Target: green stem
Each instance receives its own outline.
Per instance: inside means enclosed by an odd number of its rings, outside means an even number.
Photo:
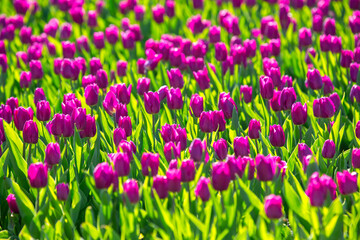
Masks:
[[[32,162],[31,157],[31,146],[32,148],[31,144],[29,144],[29,148],[28,157],[28,164],[29,166]]]
[[[152,121],[153,125],[152,123],[153,138],[153,149],[155,152],[155,145],[156,143],[155,130],[156,132],[155,127],[155,122],[156,124],[155,120],[156,122],[155,118],[155,114],[152,114]]]
[[[40,211],[39,210],[39,208],[40,196],[39,198],[40,192],[40,188],[37,188],[37,192],[36,207],[36,212]]]
[[[299,142],[303,141],[302,140],[302,125],[299,125],[299,133],[300,137]]]
[[[191,213],[191,195],[190,186],[190,182],[188,182],[187,185],[188,194],[189,206],[189,210]]]
[[[25,160],[26,144],[24,141],[23,146],[23,159]]]

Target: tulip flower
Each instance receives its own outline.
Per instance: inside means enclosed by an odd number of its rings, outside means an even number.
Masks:
[[[192,114],[197,118],[199,118],[204,109],[203,104],[204,106],[203,99],[203,98],[197,94],[195,94],[191,96],[190,103],[190,108],[191,108],[190,112],[191,116]]]
[[[202,176],[199,180],[195,188],[194,192],[196,197],[200,197],[203,202],[207,202],[210,198],[210,193],[209,189],[210,179],[206,178]]]
[[[23,131],[24,126],[26,121],[34,119],[33,118],[33,112],[31,108],[26,109],[22,107],[18,107],[20,108],[15,109],[14,114],[14,122],[15,126],[19,131]],[[11,114],[11,110],[9,106],[9,108]],[[4,118],[5,120],[7,119],[5,118]]]
[[[134,204],[138,202],[139,202],[140,198],[139,197],[139,189],[137,181],[134,179],[128,179],[127,181],[123,183],[123,186],[124,192],[129,200],[130,202],[130,203]]]
[[[218,105],[218,108],[223,111],[224,115],[226,119],[231,119],[233,111],[234,105],[237,111],[237,107],[234,101],[230,96],[230,93],[226,93],[222,92],[224,93],[220,93]]]
[[[149,92],[150,84],[150,80],[149,78],[141,77],[143,78],[139,78],[137,84],[137,91],[139,95],[145,95],[143,94]]]
[[[284,146],[285,142],[285,135],[283,130],[281,126],[279,125],[272,125],[271,127],[270,125],[270,130],[269,139],[271,144],[276,147],[280,147]]]
[[[176,144],[176,146],[173,142],[169,142],[164,145],[164,153],[165,157],[168,162],[173,159],[179,158],[181,153],[180,143]]]
[[[242,96],[245,102],[246,103],[250,103],[252,100],[252,90],[253,90],[251,86],[243,85],[240,87],[240,100],[242,100]]]
[[[269,100],[273,97],[274,91],[274,87],[272,79],[267,76],[261,76],[260,79],[260,93],[263,98]]]
[[[336,152],[335,143],[331,140],[329,139],[325,141],[322,149],[322,154],[323,158],[330,159],[332,159],[334,156]]]
[[[30,184],[31,187],[36,188],[42,188],[47,186],[48,180],[48,173],[47,168],[43,163],[39,162],[37,163],[32,163],[29,167],[28,172],[28,176]]]
[[[357,173],[355,172],[353,172],[351,173],[345,170],[342,172],[337,172],[336,176],[339,188],[339,190],[342,195],[346,195],[351,194],[358,191],[357,177]]]
[[[142,173],[144,176],[148,176],[151,172],[151,176],[156,176],[158,172],[159,164],[159,154],[147,153],[143,153],[141,160]],[[150,172],[149,170],[150,168]]]
[[[168,195],[168,181],[166,177],[167,176],[155,176],[153,179],[153,186],[152,186],[155,191],[158,195],[160,199],[163,199],[167,197]]]
[[[6,199],[7,202],[10,210],[12,213],[16,214],[20,213],[17,202],[16,203],[16,198],[14,194],[9,194]]]
[[[106,162],[102,162],[104,163],[100,163],[95,167],[94,172],[94,176],[95,184],[96,188],[101,189],[109,188],[113,181],[113,175],[114,173],[112,167]]]
[[[49,102],[45,101],[46,100],[42,100],[38,102],[36,106],[36,116],[39,121],[41,121],[45,122],[50,120],[51,115],[51,111]]]
[[[99,88],[97,84],[95,83],[93,83],[86,86],[84,95],[86,102],[86,104],[90,106],[94,106],[97,105],[98,101],[99,92]]]
[[[318,172],[314,172],[311,176],[309,180],[308,186],[305,192],[308,196],[310,200],[310,203],[312,206],[319,207],[323,206],[328,195],[329,196],[332,201],[336,198],[336,185],[332,178],[326,175],[324,175],[320,177]]]
[[[283,214],[282,211],[282,201],[281,196],[277,196],[273,194],[271,194],[265,197],[264,209],[265,207],[265,212],[268,218],[273,219],[277,219],[281,218]]]
[[[227,190],[228,187],[231,179],[230,176],[230,170],[228,164],[225,162],[215,162],[217,163],[213,163],[212,168],[212,179],[211,177],[213,188],[217,191],[222,191]]]
[[[184,182],[189,182],[194,180],[195,176],[195,166],[193,160],[189,159],[190,160],[183,160],[180,167],[181,175],[181,181]]]
[[[276,171],[276,165],[273,157],[269,155],[268,156],[264,156],[260,154],[258,154],[255,159],[256,165],[257,174],[257,178],[261,181],[270,181],[274,178]]]
[[[234,142],[234,152],[236,157],[240,157],[247,156],[250,154],[250,150],[248,138],[246,137],[235,137]]]
[[[69,185],[65,183],[61,183],[56,186],[57,196],[58,200],[62,201],[66,201],[68,197],[69,193]]]
[[[331,118],[335,113],[335,107],[333,102],[331,99],[327,97],[322,97],[324,98],[316,99],[314,100],[313,105],[313,112],[315,117],[320,118]]]
[[[115,128],[115,129],[113,133],[113,140],[116,147],[117,147],[122,140],[126,140],[126,134],[124,129],[120,128]]]
[[[226,140],[222,138],[217,141],[213,143],[214,150],[218,159],[223,160],[225,159],[228,153],[227,143]]]
[[[118,126],[123,129],[124,129],[126,136],[127,137],[131,136],[132,134],[132,127],[131,118],[127,116],[120,116],[118,120]]]
[[[307,119],[307,107],[306,103],[303,105],[299,102],[292,104],[291,113],[291,115],[294,125],[302,125],[306,123]]]
[[[95,117],[93,117],[90,115],[86,115],[86,120],[85,129],[79,132],[81,138],[89,137],[90,138],[94,137],[96,134],[96,128]],[[70,136],[73,135],[72,133]]]
[[[352,159],[352,164],[353,168],[360,168],[360,149],[354,148],[352,151],[352,156],[351,161]]]

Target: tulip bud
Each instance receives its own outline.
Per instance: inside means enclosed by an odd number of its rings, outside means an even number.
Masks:
[[[359,68],[360,65],[356,62],[354,62],[350,64],[350,73],[351,81],[353,82],[357,82],[357,80]]]
[[[277,196],[273,194],[271,194],[265,197],[264,209],[265,207],[265,212],[268,218],[273,219],[277,219],[281,218],[283,214],[282,211],[282,201],[281,196]]]
[[[302,125],[306,123],[307,119],[307,107],[306,103],[303,105],[299,102],[292,104],[291,113],[291,115],[294,125]]]
[[[74,128],[73,124],[71,120],[71,116],[69,115],[64,115],[63,121],[64,121],[63,137],[70,137],[74,135]]]
[[[172,69],[169,71],[167,71],[168,79],[169,77],[170,86],[174,88],[183,88],[184,84],[183,75],[182,75],[180,70],[178,69]]]
[[[197,72],[193,71],[193,74],[195,79],[199,86],[200,90],[204,91],[205,90],[209,88],[210,88],[210,79],[208,75],[207,69],[202,69],[204,70],[198,70]]]
[[[215,59],[218,61],[222,62],[226,60],[227,58],[227,51],[225,43],[221,42],[219,42],[215,44]]]
[[[129,200],[130,202],[130,203],[134,204],[138,202],[139,202],[139,189],[137,181],[133,179],[128,179],[123,185],[124,192]]]
[[[49,143],[46,148],[45,151],[45,161],[44,159],[45,164],[52,166],[53,165],[59,164],[61,157],[60,147],[58,143]]]
[[[57,194],[57,196],[58,200],[62,201],[66,201],[68,197],[69,193],[69,188],[68,184],[62,183],[61,183],[56,186]]]
[[[105,29],[105,33],[107,41],[112,45],[115,45],[119,38],[119,32],[118,28],[114,25],[111,24],[110,26]]]
[[[21,72],[20,77],[20,87],[23,88],[28,88],[31,84],[31,72]]]
[[[159,154],[147,153],[143,153],[142,157],[141,158],[142,174],[145,176],[149,176],[149,175],[151,171],[151,176],[156,176],[158,172],[159,164]],[[149,170],[150,168],[150,172]]]
[[[220,93],[218,105],[218,108],[224,112],[224,115],[226,119],[230,119],[232,118],[232,114],[234,105],[237,111],[237,107],[234,101],[230,96],[230,93],[226,93],[222,92],[224,93]]]
[[[204,139],[203,143],[200,139],[196,138],[198,139],[194,139],[189,148],[189,151],[191,159],[197,162],[198,162],[202,161],[204,154],[205,156],[205,162],[207,162],[208,155],[206,146],[206,142]]]
[[[304,171],[306,171],[306,169],[309,163],[309,159],[311,158],[312,154],[312,152],[310,148],[304,143],[299,143],[298,146],[298,157],[303,166]]]
[[[120,59],[117,63],[117,75],[120,77],[126,76],[127,67],[127,63],[126,61],[122,61]]]
[[[225,159],[228,153],[227,143],[226,140],[221,138],[217,141],[213,143],[214,151],[215,149],[216,156],[218,159],[223,160]]]
[[[320,38],[320,48],[322,52],[329,52],[331,48],[331,35],[321,35]]]
[[[225,131],[226,125],[226,123],[223,111],[219,110],[221,111],[215,111],[211,112],[212,116],[212,128],[213,132],[219,131],[220,132]]]
[[[126,133],[126,137],[128,137],[132,135],[132,125],[130,117],[126,116],[120,116],[118,120],[118,126],[123,129],[124,129],[125,133]]]
[[[323,89],[324,95],[327,95],[333,92],[334,91],[334,87],[332,82],[330,78],[328,76],[324,76],[323,75],[322,80],[324,87]]]
[[[37,110],[36,111],[36,116],[39,121],[44,121],[42,122],[48,121],[50,120],[51,112],[50,106],[49,102],[45,101],[46,100],[42,100],[38,102],[36,106]]]
[[[94,137],[96,134],[96,128],[95,117],[93,117],[90,115],[86,115],[86,125],[85,129],[79,132],[81,138],[89,137],[90,138]],[[72,133],[71,135],[73,135]]]
[[[97,15],[96,11],[91,10],[89,11],[88,12],[88,19],[87,23],[90,28],[93,28],[97,26]]]
[[[313,31],[317,33],[321,33],[323,28],[323,20],[321,15],[316,14],[314,15],[313,16],[312,21],[312,25]],[[321,39],[321,36],[320,37]]]
[[[314,100],[313,105],[314,116],[316,117],[325,118],[331,118],[335,113],[335,107],[331,99],[327,97],[322,97],[324,98],[316,99]]]
[[[353,168],[360,168],[360,149],[354,148],[352,151],[352,164]]]
[[[116,97],[114,92],[110,91],[106,94],[105,98],[103,102],[103,106],[106,112],[111,116],[115,113],[116,109],[119,104],[119,103]]]
[[[102,162],[104,163],[100,163],[95,167],[94,172],[94,176],[95,184],[96,188],[101,189],[109,188],[113,181],[113,175],[114,173],[112,167],[106,162]]]
[[[180,192],[181,188],[182,172],[179,170],[175,168],[176,169],[168,169],[167,173],[166,171],[166,176],[168,183],[168,190],[171,192]]]
[[[260,79],[260,90],[261,96],[265,99],[269,100],[273,97],[274,91],[274,87],[272,79],[267,76],[261,76]]]
[[[275,147],[280,147],[284,146],[285,142],[285,135],[283,130],[281,126],[279,125],[273,125],[271,126],[270,127],[270,136],[269,134],[270,143]]]
[[[148,114],[156,114],[159,112],[160,108],[160,103],[159,94],[156,92],[145,92],[144,95],[144,101],[145,109]]]
[[[282,110],[290,110],[293,104],[296,100],[296,94],[294,88],[290,87],[291,88],[284,88],[281,92],[279,98],[279,103]]]
[[[119,144],[122,140],[126,140],[126,134],[124,129],[120,128],[116,128],[113,133],[113,138],[115,146],[118,146]]]
[[[148,92],[150,87],[150,80],[149,78],[141,77],[143,78],[139,78],[137,84],[137,91],[139,95],[144,95],[144,93]]]
[[[341,194],[346,195],[354,193],[358,191],[357,177],[357,173],[355,172],[353,172],[351,173],[345,170],[342,172],[337,172],[336,177],[337,177],[337,181],[339,186],[339,190]]]
[[[250,139],[258,139],[260,136],[259,132],[261,132],[261,126],[260,121],[259,121],[255,119],[251,119],[249,123],[248,134],[248,135]]]
[[[112,160],[114,165],[115,173],[116,173],[118,177],[123,177],[129,175],[130,171],[130,161],[126,153],[116,153],[113,158]]]
[[[341,53],[342,45],[341,37],[332,36],[331,43],[331,49],[330,49],[332,53]]]
[[[153,188],[156,192],[161,200],[167,197],[168,195],[168,187],[169,187],[167,178],[164,176],[155,176],[153,179]]]
[[[99,92],[99,88],[97,84],[95,83],[93,83],[86,86],[84,96],[85,96],[86,104],[90,106],[94,106],[97,105],[98,101]]]
[[[308,196],[310,200],[311,205],[316,207],[320,207],[323,206],[328,195],[329,195],[332,200],[336,198],[336,185],[334,181],[329,176],[325,175],[321,177],[319,177],[319,173],[318,172],[314,172],[310,178],[309,181],[307,189],[305,192]]]
[[[61,42],[62,46],[63,54],[63,58],[67,58],[71,59],[74,58],[75,52],[76,51],[75,47],[75,43],[72,43],[68,41],[63,41],[65,42]]]
[[[209,29],[209,39],[210,43],[215,43],[220,42],[220,34],[221,28],[217,26],[211,26]]]
[[[306,83],[310,88],[314,90],[318,90],[322,88],[323,82],[322,83],[322,78],[319,71],[316,69],[309,69],[307,73],[307,79]]]
[[[340,65],[345,68],[349,68],[351,63],[353,62],[353,52],[350,50],[342,50],[341,52]]]
[[[205,202],[209,200],[210,198],[210,193],[208,185],[210,184],[210,179],[206,178],[202,176],[199,180],[195,188],[194,192],[196,197],[200,197],[203,202]]]
[[[95,46],[97,49],[101,49],[105,47],[104,34],[103,32],[94,32],[93,37],[93,42]]]
[[[213,131],[213,126],[212,128],[213,122],[213,115],[211,111],[209,112],[202,112],[200,116],[199,124],[201,131],[205,133],[209,133]]]
[[[22,107],[18,107],[20,108],[15,109],[14,114],[14,122],[15,126],[19,131],[23,131],[24,126],[26,121],[34,119],[33,118],[33,112],[31,108],[26,109]],[[11,114],[11,110],[9,106],[9,108]],[[7,119],[5,118],[4,118],[5,120]]]
[[[325,141],[322,149],[322,154],[323,158],[330,159],[332,159],[334,156],[336,151],[335,147],[335,143],[331,140],[329,139]]]
[[[190,105],[191,111],[190,109],[190,114],[195,116],[198,119],[203,111],[203,98],[197,94],[193,94],[190,100]]]
[[[301,28],[299,31],[299,48],[302,49],[304,47],[306,47],[312,44],[312,34],[310,29],[306,28]]]
[[[134,7],[135,17],[136,21],[142,21],[143,19],[143,17],[145,13],[145,7],[141,5],[138,5]]]
[[[4,119],[6,122],[10,124],[12,120],[12,114],[13,116],[10,106],[2,104],[0,107],[0,117]],[[14,113],[15,115],[15,110]],[[14,119],[15,121],[15,118]]]
[[[167,102],[169,109],[182,109],[183,105],[183,100],[182,96],[181,91],[179,88],[173,89],[175,88],[171,88],[168,93],[167,96]]]
[[[28,176],[31,188],[42,188],[47,186],[48,180],[48,173],[47,166],[40,162],[36,163],[34,163],[29,166],[28,172]]]
[[[101,69],[97,71],[96,76],[96,82],[99,87],[100,88],[104,89],[107,88],[108,84],[108,78],[107,73],[103,70]]]
[[[96,58],[91,58],[89,62],[90,67],[90,71],[91,75],[94,75],[95,76],[98,70],[101,69],[102,69],[103,66],[102,65],[100,61],[100,59]]]
[[[257,174],[257,178],[261,181],[272,181],[275,175],[276,171],[276,164],[273,157],[269,155],[268,156],[264,156],[260,154],[258,154],[255,159],[256,165]]]
[[[12,213],[16,214],[20,213],[19,210],[16,200],[16,198],[14,194],[9,194],[6,199],[9,208]]]
[[[228,164],[225,162],[217,162],[212,164],[212,182],[213,188],[217,191],[222,191],[227,190],[228,187],[231,179],[230,176],[230,170]]]
[[[326,18],[324,22],[324,33],[327,35],[336,35],[335,20],[335,19],[330,18]]]
[[[248,138],[246,137],[235,137],[234,142],[234,152],[236,157],[240,157],[247,156],[250,154],[250,150]]]
[[[164,145],[164,153],[165,157],[168,162],[173,159],[179,158],[181,153],[181,148],[180,143],[176,144],[176,146],[173,142],[169,142]]]
[[[250,103],[252,100],[252,90],[253,90],[251,86],[243,85],[240,87],[240,101],[242,100],[242,96],[245,102],[246,103]]]
[[[31,60],[29,64],[31,75],[32,79],[34,80],[38,79],[39,80],[43,78],[43,69],[40,61],[38,60]]]

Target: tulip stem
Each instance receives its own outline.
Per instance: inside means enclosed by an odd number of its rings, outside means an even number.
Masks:
[[[303,141],[302,140],[302,127],[303,126],[299,125],[299,133],[300,137],[299,142]]]
[[[39,198],[40,192],[40,188],[37,188],[37,192],[36,207],[36,212],[40,211],[39,210],[39,206],[40,196]]]
[[[26,144],[24,141],[23,146],[23,159],[25,160]]]
[[[279,111],[277,112],[279,124],[282,126],[282,122],[281,119],[282,121],[281,116],[281,112]]]
[[[152,123],[153,137],[153,148],[155,152],[155,145],[156,141],[155,132],[156,131],[155,128],[155,122],[156,124],[155,120],[156,122],[155,118],[155,114],[152,114],[152,121],[153,125]]]
[[[177,123],[177,115],[175,110],[174,112],[174,121],[176,125]]]
[[[224,211],[225,211],[224,200],[224,196],[222,191],[221,190],[220,194],[222,209]]]
[[[190,186],[190,182],[188,182],[187,185],[188,194],[189,206],[189,210],[191,213],[191,195]]]
[[[257,154],[259,154],[258,141],[259,140],[255,139],[256,149]]]
[[[32,161],[31,160],[31,144],[29,144],[29,148],[28,157],[28,165],[30,165]]]

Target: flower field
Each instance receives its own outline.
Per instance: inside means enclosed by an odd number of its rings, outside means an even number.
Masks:
[[[359,183],[360,163],[360,0],[337,1],[333,0],[168,0],[155,2],[146,0],[49,0],[1,0],[0,10],[0,169],[0,239],[360,239],[360,202]]]

